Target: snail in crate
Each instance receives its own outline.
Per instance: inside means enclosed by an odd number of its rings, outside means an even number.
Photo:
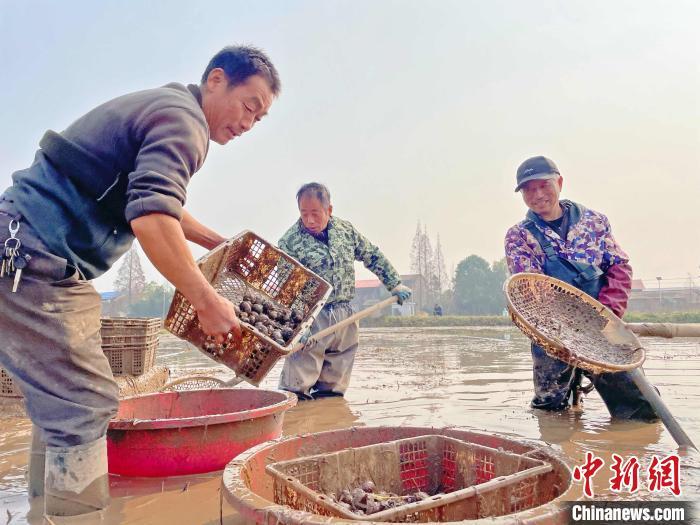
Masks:
[[[277,306],[271,301],[257,294],[247,291],[238,303],[234,303],[234,310],[240,321],[254,328],[260,333],[273,339],[277,344],[284,346],[291,340],[296,329],[303,320],[304,316],[302,311],[281,306]]]

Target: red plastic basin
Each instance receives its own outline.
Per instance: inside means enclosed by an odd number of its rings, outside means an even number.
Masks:
[[[109,473],[127,476],[162,477],[210,472],[223,469],[230,460],[241,452],[259,443],[281,436],[284,412],[296,405],[296,396],[288,392],[255,389],[228,388],[220,389],[157,393],[121,399],[118,413],[109,425],[107,436]]]

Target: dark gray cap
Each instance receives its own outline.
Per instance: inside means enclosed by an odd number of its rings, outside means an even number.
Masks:
[[[558,177],[560,173],[557,167],[553,161],[543,156],[537,156],[525,160],[518,168],[516,178],[517,185],[514,192],[518,192],[524,184],[531,180],[546,179],[550,179]]]

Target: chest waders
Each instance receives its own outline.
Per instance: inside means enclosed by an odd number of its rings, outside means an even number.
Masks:
[[[531,344],[531,350],[533,361],[533,378],[535,394],[531,404],[533,408],[558,411],[565,409],[571,404],[577,404],[580,393],[582,376],[586,376],[601,396],[612,416],[625,419],[655,419],[656,415],[627,372],[592,374],[572,366],[560,360],[548,356],[541,347]],[[551,242],[531,220],[524,225],[539,243],[545,255],[544,273],[571,284],[597,300],[605,278],[599,266],[565,259],[557,254]]]
[[[349,385],[355,356],[359,342],[359,323],[356,321],[341,329],[305,346],[303,350],[292,354],[285,360],[278,388],[296,393],[299,400],[314,399],[322,397],[343,396]],[[354,312],[349,302],[343,301],[325,305],[312,324],[311,333],[315,334],[352,316]]]

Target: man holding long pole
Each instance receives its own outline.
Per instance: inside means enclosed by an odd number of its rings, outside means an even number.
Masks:
[[[353,311],[350,302],[354,296],[355,286],[354,260],[360,261],[376,275],[401,304],[411,296],[411,289],[401,283],[398,273],[378,248],[370,242],[349,222],[334,216],[329,191],[323,184],[309,183],[302,186],[296,194],[300,218],[284,235],[279,242],[280,248],[332,284],[333,292],[311,328],[311,335],[353,316]],[[349,385],[355,355],[359,340],[359,325],[356,320],[340,330],[317,341],[311,339],[308,345],[286,359],[279,383],[280,388],[296,393],[300,400],[334,396],[343,396]]]
[[[573,285],[607,306],[620,317],[624,314],[631,289],[632,271],[627,255],[613,237],[607,216],[568,200],[560,200],[563,178],[554,162],[545,157],[539,156],[525,160],[517,170],[515,191],[520,193],[529,210],[524,220],[509,229],[505,238],[505,253],[511,274],[523,272],[544,273]],[[577,403],[582,373],[587,376],[601,396],[612,416],[627,419],[653,420],[657,418],[656,413],[626,372],[594,374],[584,372],[546,354],[542,347],[532,344],[534,395],[531,407],[555,411],[563,410]]]

